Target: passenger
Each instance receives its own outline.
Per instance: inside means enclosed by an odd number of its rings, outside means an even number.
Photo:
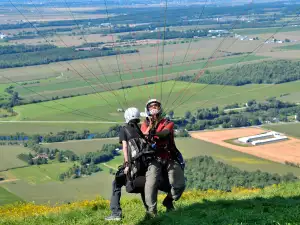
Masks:
[[[179,152],[176,147],[174,137],[174,123],[168,120],[162,116],[163,109],[161,104],[157,99],[152,99],[147,102],[146,107],[147,119],[142,123],[141,128],[143,134],[156,143],[156,148],[155,155],[149,164],[146,172],[145,191],[145,202],[148,208],[147,215],[152,217],[157,215],[157,205],[158,185],[162,174],[166,174],[168,178],[171,188],[167,195],[163,201],[163,205],[170,211],[174,209],[173,200],[177,201],[181,196],[185,188],[185,182],[184,171],[178,159],[180,157],[177,153]]]
[[[128,141],[135,138],[139,138],[142,133],[137,125],[140,121],[140,111],[136,108],[128,108],[124,114],[126,125],[120,131],[119,139],[119,143],[123,145],[124,162],[123,166],[120,166],[115,178],[112,184],[112,194],[110,202],[111,215],[105,218],[105,220],[109,220],[118,221],[122,219],[122,210],[120,205],[121,191],[122,187],[127,185],[128,179],[127,173],[129,173],[129,163],[130,157],[128,154]],[[136,193],[140,193],[146,211],[148,211],[147,206],[145,202],[144,188],[145,182],[145,174],[146,170],[141,172],[140,170],[139,177],[141,181],[137,188]],[[159,190],[163,191],[167,193],[170,191],[170,185],[167,179],[161,179],[160,183]]]

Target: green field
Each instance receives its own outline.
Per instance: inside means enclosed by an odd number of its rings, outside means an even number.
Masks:
[[[39,122],[29,123],[11,122],[7,123],[3,122],[0,121],[0,135],[5,135],[16,134],[16,132],[24,132],[24,133],[29,135],[36,134],[47,134],[51,132],[56,133],[61,131],[70,130],[80,132],[84,131],[86,129],[90,130],[92,132],[107,132],[108,128],[112,126],[113,124],[90,123],[55,123],[57,122],[51,123],[47,123]]]
[[[23,200],[14,194],[8,191],[2,187],[0,185],[0,205],[10,204],[13,203],[17,201],[23,201]]]
[[[300,92],[294,92],[296,93],[292,93],[278,98],[279,100],[292,102],[299,103],[300,103]]]
[[[118,138],[114,139],[99,139],[71,141],[65,142],[49,143],[45,143],[44,145],[45,147],[62,149],[67,150],[67,149],[71,150],[76,154],[80,155],[84,154],[88,152],[94,152],[98,150],[101,150],[103,145],[106,144],[117,144],[118,142]]]
[[[44,94],[45,93],[51,93],[52,97],[53,96],[59,95],[56,93],[65,92],[69,89],[71,89],[73,93],[77,90],[81,89],[85,87],[89,87],[93,91],[88,85],[91,84],[99,91],[104,91],[110,88],[108,83],[117,83],[120,87],[120,75],[117,73],[105,76],[100,76],[96,78],[85,78],[86,82],[82,79],[71,79],[64,81],[58,82],[56,78],[51,79],[47,79],[46,81],[41,80],[39,84],[27,85],[30,90],[25,89],[21,87],[16,86],[16,90],[22,97],[31,96],[34,94],[32,91]],[[146,76],[146,79],[159,77],[158,78],[159,81],[163,79],[162,76],[161,67],[157,72],[155,68],[150,70],[146,70],[145,72],[140,71],[129,73],[131,72],[123,73],[121,75],[122,82],[131,81],[125,85],[136,85],[136,80],[134,84],[132,81],[134,79],[140,80],[139,83],[142,82],[143,84]],[[167,66],[165,66],[164,71],[164,76],[166,77],[170,74],[174,74],[184,72],[192,71],[199,72],[205,65],[206,61],[199,61],[199,62],[190,64]],[[210,63],[209,62],[209,67],[213,67],[237,63],[242,60],[246,56],[242,56],[228,57],[216,60]],[[260,56],[250,55],[246,61],[261,60],[267,57]],[[105,87],[103,88],[103,83]]]
[[[69,109],[62,106],[52,101],[43,103],[18,106],[13,109],[20,114],[15,117],[6,118],[5,120],[32,120],[39,121],[48,120],[58,121],[99,120],[107,120],[121,122],[123,121],[123,113],[117,113],[116,111],[120,106],[119,101],[124,108],[134,106],[144,111],[144,105],[150,96],[160,98],[162,89],[162,101],[164,105],[164,109],[167,111],[175,108],[175,116],[183,116],[187,110],[195,110],[197,106],[206,107],[218,106],[222,107],[229,104],[236,103],[245,103],[250,99],[263,100],[269,97],[279,97],[281,94],[299,92],[300,86],[300,81],[275,85],[263,84],[259,85],[257,84],[241,86],[228,86],[224,87],[220,85],[209,85],[194,83],[186,90],[188,83],[184,82],[177,82],[170,81],[159,84],[155,84],[142,87],[136,87],[125,90],[119,90],[115,92],[118,98],[114,97],[111,93],[105,92],[100,95],[110,103],[109,105],[99,97],[92,95],[80,96],[56,101],[68,107]],[[98,118],[91,118],[87,115],[85,116],[79,113],[87,113]],[[170,97],[169,97],[173,84],[175,84]],[[41,105],[54,108],[46,108]],[[185,95],[182,99],[183,93]],[[58,111],[61,110],[66,112]]]
[[[19,168],[11,170],[12,174],[18,179],[25,181],[30,184],[34,185],[42,183],[46,183],[52,181],[59,181],[59,174],[60,174],[67,171],[74,163],[69,162],[71,163],[56,163],[48,164],[36,165],[24,168]]]
[[[280,124],[268,125],[264,125],[263,128],[264,128],[276,131],[287,134],[288,135],[295,137],[300,138],[300,123],[295,123],[291,124]]]
[[[18,146],[9,146],[3,145],[5,146],[0,146],[0,171],[2,170],[6,170],[6,169],[24,166],[28,165],[27,164],[27,163],[17,158],[18,155],[22,153],[29,153],[30,151],[29,149],[24,147]]]
[[[296,44],[292,45],[284,46],[280,47],[280,49],[289,50],[300,50],[300,44]]]
[[[280,32],[288,32],[299,31],[300,29],[300,27],[285,27],[281,29],[281,27],[269,27],[271,28],[259,28],[241,29],[235,29],[234,32],[241,35],[248,35],[261,34],[270,33],[274,33],[280,28]]]
[[[79,200],[92,199],[99,195],[109,199],[111,192],[111,185],[113,178],[108,172],[99,172],[88,177],[77,179],[69,180],[62,182],[47,182],[34,184],[28,183],[23,180],[19,180],[13,183],[7,183],[3,184],[5,188],[16,194],[22,198],[27,201],[34,201],[39,204],[42,203],[48,203],[48,200],[52,204],[63,202]],[[125,191],[123,195],[126,195]]]

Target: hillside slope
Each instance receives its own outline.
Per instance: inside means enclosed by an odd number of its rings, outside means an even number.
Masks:
[[[140,199],[122,199],[122,203],[124,218],[122,222],[108,222],[104,221],[104,217],[110,213],[109,208],[109,201],[100,198],[93,201],[76,202],[71,204],[51,207],[45,205],[23,204],[0,207],[0,225],[25,224],[86,224],[150,224],[183,224],[187,225],[198,224],[300,224],[300,182],[270,186],[263,189],[251,189],[237,188],[230,192],[225,192],[212,190],[204,191],[194,190],[185,192],[180,201],[176,202],[176,211],[169,213],[165,213],[161,203],[164,196],[159,196],[159,216],[151,220],[144,219],[144,210]]]

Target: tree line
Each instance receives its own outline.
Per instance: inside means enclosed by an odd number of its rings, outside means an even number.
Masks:
[[[216,161],[210,156],[200,156],[185,160],[186,162],[185,175],[187,179],[187,189],[199,189],[203,190],[214,189],[218,190],[231,191],[233,187],[260,188],[267,186],[284,182],[294,182],[300,180],[291,173],[281,176],[277,174],[272,174],[258,170],[253,172],[243,171],[235,167],[226,164],[222,162]]]
[[[90,51],[77,51],[72,47],[67,47],[65,48],[54,48],[46,49],[34,52],[17,53],[0,55],[0,68],[7,68],[20,67],[36,65],[48,64],[53,62],[66,61],[78,59],[90,58],[97,57],[101,57],[119,54],[125,54],[134,53],[138,51],[134,49],[122,50],[116,51],[112,49],[105,50],[101,49],[94,49]]]
[[[116,156],[120,154],[115,149],[120,148],[120,144],[103,144],[102,149],[95,152],[89,152],[79,157],[77,162],[80,164],[75,164],[65,172],[60,174],[59,178],[61,181],[66,179],[67,178],[71,178],[73,179],[82,177],[84,175],[90,175],[97,172],[101,171],[101,169],[97,164],[103,163],[111,160]]]
[[[240,110],[230,110],[226,112],[216,107],[200,109],[193,113],[190,111],[186,111],[184,118],[178,119],[173,120],[177,128],[183,128],[189,131],[196,130],[202,130],[216,128],[220,127],[224,128],[239,127],[243,127],[256,125],[260,125],[267,122],[277,122],[281,121],[284,122],[288,122],[288,116],[293,116],[297,115],[297,120],[300,121],[300,105],[293,103],[284,102],[277,100],[273,98],[269,98],[264,102],[256,102],[256,100],[248,100],[246,109]],[[224,108],[230,109],[231,107],[235,108],[245,106],[237,104],[230,105]]]
[[[300,80],[300,61],[282,60],[277,60],[275,61],[266,61],[257,63],[242,65],[227,69],[225,72],[214,72],[206,71],[199,79],[195,80],[195,76],[182,76],[178,78],[178,80],[185,81],[200,83],[210,84],[229,85],[240,86],[248,84],[276,84]]]
[[[202,30],[189,30],[181,32],[182,31],[170,31],[168,28],[167,31],[165,33],[163,32],[139,33],[123,35],[119,36],[119,37],[121,41],[131,40],[135,40],[154,39],[165,39],[186,38],[192,38],[197,36],[198,37],[203,37],[208,35],[208,29]]]

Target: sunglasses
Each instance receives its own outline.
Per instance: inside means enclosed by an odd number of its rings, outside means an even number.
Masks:
[[[151,105],[150,103],[149,108],[155,107],[159,107],[160,105],[156,103],[152,104]]]

